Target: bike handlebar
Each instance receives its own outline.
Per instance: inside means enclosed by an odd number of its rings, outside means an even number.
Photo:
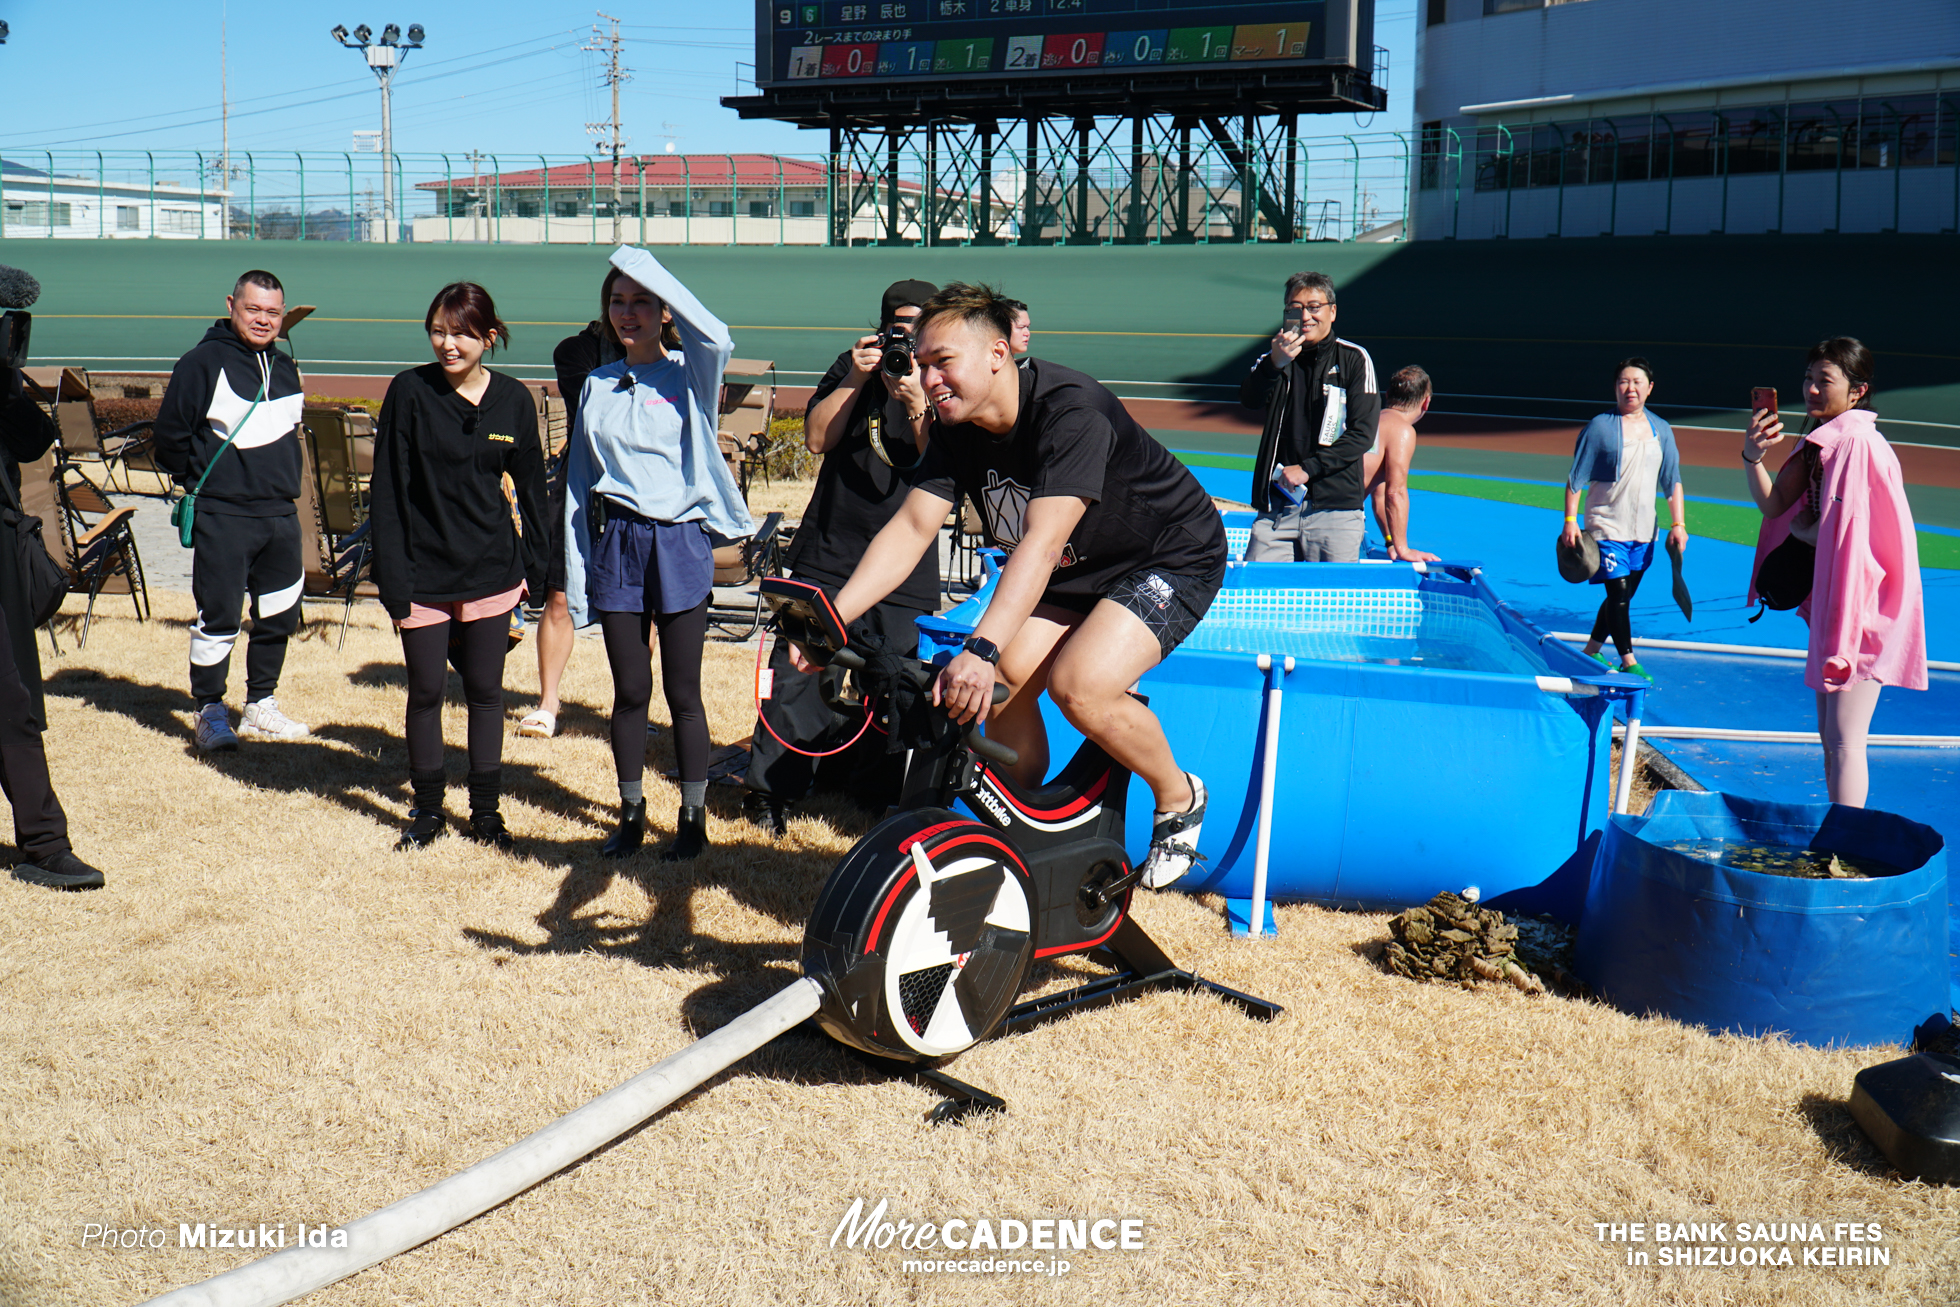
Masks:
[[[1011,748],[982,734],[977,723],[965,733],[965,744],[975,753],[1003,766],[1011,767],[1018,764],[1018,753]],[[914,662],[905,669],[905,673],[919,690],[929,689],[940,672],[939,666]],[[867,665],[865,659],[855,650],[847,648],[837,651],[832,657],[832,662],[848,671],[862,671]],[[992,690],[992,704],[998,706],[1011,697],[1007,686],[996,683]]]

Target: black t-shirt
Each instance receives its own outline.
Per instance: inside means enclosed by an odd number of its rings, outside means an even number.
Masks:
[[[1015,430],[1000,439],[971,424],[933,427],[927,454],[911,477],[912,485],[953,501],[962,493],[976,504],[991,543],[1010,549],[1021,540],[1025,509],[1032,498],[1074,495],[1091,501],[1070,536],[1043,600],[1083,612],[1129,574],[1149,566],[1177,575],[1222,576],[1227,552],[1221,516],[1193,475],[1132,418],[1119,399],[1087,375],[1046,361],[1030,360],[1019,370],[1020,408]]]
[[[896,515],[910,489],[904,473],[884,463],[872,449],[868,435],[870,415],[884,405],[889,395],[881,375],[875,374],[860,389],[844,438],[825,455],[811,499],[798,526],[786,561],[798,577],[840,585],[848,580],[875,535]],[[905,582],[888,599],[929,613],[938,610],[939,562],[937,548],[928,550]],[[839,355],[812,393],[811,408],[837,389],[848,376],[852,365],[849,350]]]

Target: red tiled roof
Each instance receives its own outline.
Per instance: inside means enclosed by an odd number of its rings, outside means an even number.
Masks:
[[[657,154],[621,158],[620,187],[638,190],[642,176],[649,187],[722,186],[733,184],[740,187],[819,186],[826,184],[826,168],[821,162],[763,154]],[[610,159],[596,159],[591,162],[459,177],[417,184],[417,189],[539,189],[547,184],[551,189],[611,188],[614,168]],[[901,181],[899,189],[917,191],[917,183]],[[852,182],[864,180],[864,173],[849,173]]]

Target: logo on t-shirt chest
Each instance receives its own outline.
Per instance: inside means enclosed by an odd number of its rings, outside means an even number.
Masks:
[[[1019,545],[1024,535],[1026,513],[1031,497],[1030,489],[1011,479],[1003,480],[997,470],[989,469],[981,497],[989,533],[997,543],[1011,550]],[[1065,543],[1056,570],[1074,565],[1078,559],[1071,543]]]

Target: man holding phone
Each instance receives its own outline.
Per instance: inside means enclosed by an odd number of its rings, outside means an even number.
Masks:
[[[1325,274],[1310,271],[1293,274],[1286,283],[1284,324],[1241,383],[1241,404],[1267,411],[1249,497],[1258,513],[1245,556],[1246,561],[1357,561],[1363,540],[1366,487],[1362,460],[1376,445],[1381,402],[1372,359],[1364,348],[1334,336],[1336,288]]]

